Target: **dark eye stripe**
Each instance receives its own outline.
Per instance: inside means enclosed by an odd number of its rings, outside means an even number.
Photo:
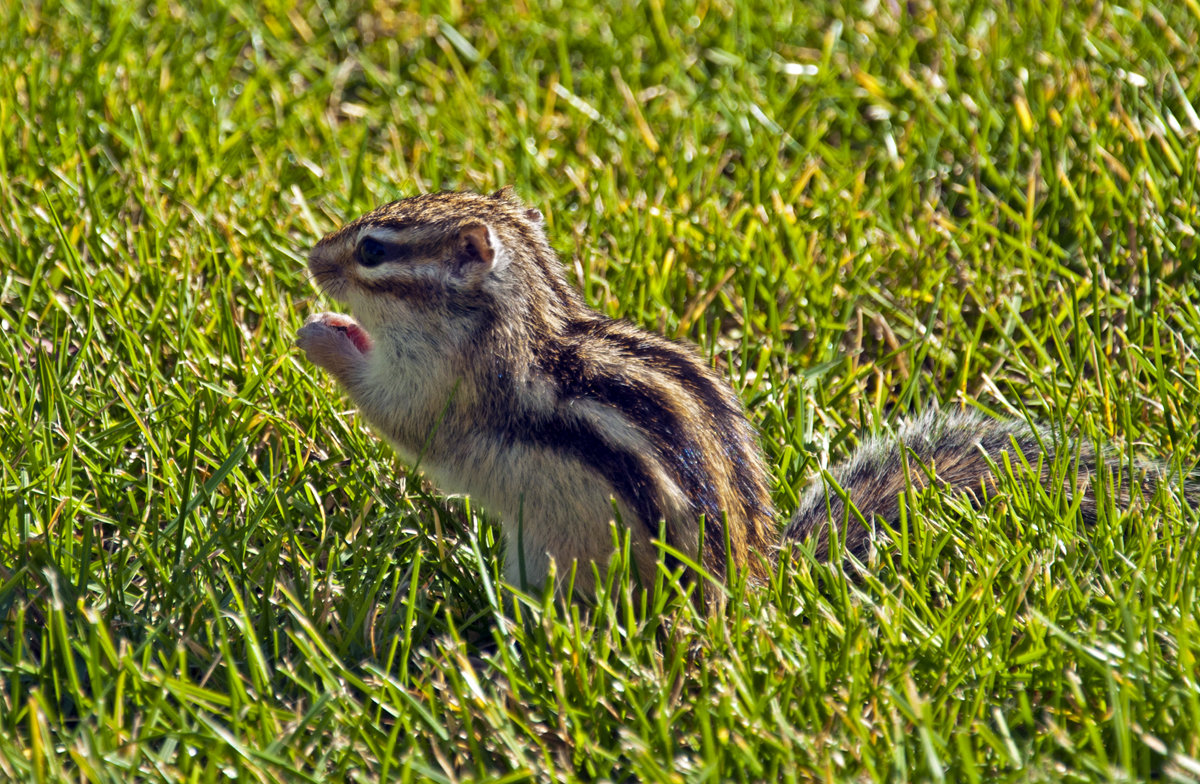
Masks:
[[[384,263],[398,260],[404,253],[404,246],[382,241],[374,237],[367,236],[360,241],[357,251],[357,259],[360,265],[367,267],[374,267]]]

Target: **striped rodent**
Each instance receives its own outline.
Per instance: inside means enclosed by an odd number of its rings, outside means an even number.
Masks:
[[[544,232],[542,217],[506,189],[493,194],[441,193],[412,197],[383,206],[321,239],[310,255],[309,268],[319,289],[348,306],[355,318],[326,312],[310,317],[295,341],[311,361],[334,375],[364,416],[408,462],[416,462],[442,491],[468,494],[502,524],[507,543],[504,574],[513,584],[543,584],[553,558],[561,575],[577,560],[576,590],[584,596],[593,589],[591,562],[604,564],[612,552],[611,522],[618,517],[629,530],[631,557],[642,578],[653,578],[657,535],[722,578],[728,559],[757,578],[765,577],[781,541],[810,539],[822,556],[827,548],[827,520],[843,521],[843,504],[818,481],[811,486],[782,534],[769,496],[767,471],[737,394],[690,348],[596,313],[569,284]],[[899,443],[951,487],[977,491],[991,476],[989,464],[1015,445],[1034,466],[1043,447],[1026,425],[967,414],[927,414],[898,430],[894,439],[869,439],[847,463],[830,471],[866,519],[895,520],[905,479]],[[847,550],[862,557],[871,546],[872,531],[852,520],[843,531]],[[1082,465],[1095,467],[1095,454],[1082,445]],[[908,473],[919,486],[925,475],[919,468]],[[1083,508],[1085,518],[1096,513],[1089,501]]]

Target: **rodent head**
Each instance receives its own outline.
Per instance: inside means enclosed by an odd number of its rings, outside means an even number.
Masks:
[[[546,273],[545,254],[552,254],[546,241],[540,211],[526,207],[506,188],[489,196],[459,191],[422,195],[384,205],[323,238],[310,253],[308,265],[316,284],[326,293],[349,306],[355,317],[370,331],[401,329],[407,331],[445,325],[446,317],[466,318],[499,302],[513,302],[514,293],[537,288],[537,277]]]

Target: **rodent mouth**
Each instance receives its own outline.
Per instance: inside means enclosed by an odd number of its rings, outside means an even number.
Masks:
[[[357,321],[347,314],[337,313],[325,313],[315,317],[326,325],[345,333],[359,352],[365,354],[371,350],[373,342],[369,334]]]
[[[353,344],[361,353],[366,354],[372,349],[372,341],[368,333],[358,323],[352,323],[342,327]]]

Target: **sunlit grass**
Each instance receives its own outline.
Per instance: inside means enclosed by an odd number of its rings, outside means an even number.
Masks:
[[[907,496],[895,546],[849,576],[796,550],[767,587],[731,583],[724,613],[707,614],[665,582],[648,613],[622,587],[626,570],[592,609],[515,594],[498,584],[495,531],[410,475],[366,429],[328,379],[298,359],[290,341],[307,314],[323,307],[302,272],[305,251],[323,232],[383,201],[438,188],[492,189],[508,183],[541,211],[570,276],[597,309],[694,343],[729,374],[758,427],[783,511],[824,464],[849,454],[863,432],[935,403],[1027,418],[1186,474],[1197,461],[1199,424],[1200,14],[1193,3],[881,3],[568,5],[237,4],[107,5],[0,3],[0,475],[0,777],[49,781],[378,780],[1193,780],[1200,775],[1200,627],[1196,624],[1197,514],[1165,487],[1133,513],[1112,508],[1085,531],[1067,501],[1031,486],[1018,465],[983,510],[936,491]]]

